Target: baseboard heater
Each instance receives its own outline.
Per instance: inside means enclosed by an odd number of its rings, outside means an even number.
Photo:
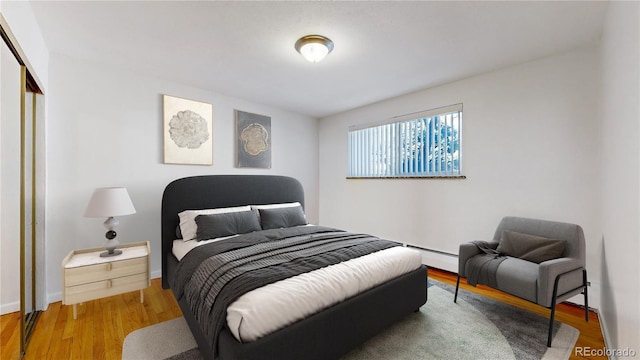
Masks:
[[[407,244],[406,246],[408,247],[417,249],[438,254],[453,257],[458,258],[458,254],[456,254],[439,250],[426,248],[418,246]]]

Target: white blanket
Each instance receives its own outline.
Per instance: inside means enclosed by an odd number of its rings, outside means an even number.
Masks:
[[[422,263],[421,254],[415,250],[400,246],[384,250],[273,283],[246,293],[227,308],[227,323],[232,333],[240,342],[250,342],[342,301],[394,278],[417,269]],[[207,242],[186,241],[174,241],[174,253],[180,260],[186,253],[185,248],[201,245]],[[223,238],[208,241],[223,241]]]

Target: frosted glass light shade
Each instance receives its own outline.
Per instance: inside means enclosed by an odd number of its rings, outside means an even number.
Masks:
[[[295,48],[304,58],[313,63],[316,63],[324,59],[333,49],[333,42],[329,39],[323,36],[319,35],[310,35],[300,38],[295,44]]]
[[[95,189],[84,214],[85,217],[111,217],[132,214],[136,212],[126,188],[120,187],[109,187],[105,188],[99,188]]]
[[[301,46],[300,52],[307,60],[313,63],[316,63],[320,61],[325,58],[328,53],[328,48],[322,44],[316,43],[309,43]]]

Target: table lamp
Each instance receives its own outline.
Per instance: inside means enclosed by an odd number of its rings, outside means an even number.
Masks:
[[[126,188],[120,187],[109,187],[105,188],[99,188],[95,189],[84,214],[85,217],[108,217],[104,224],[108,231],[105,234],[107,241],[105,247],[107,251],[100,254],[101,257],[108,257],[122,254],[122,250],[115,250],[119,242],[115,239],[117,234],[114,229],[120,223],[114,216],[121,216],[135,213],[136,211],[132,203]]]

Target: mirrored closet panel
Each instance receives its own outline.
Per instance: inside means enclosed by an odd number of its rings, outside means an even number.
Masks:
[[[0,53],[0,198],[0,277],[0,303],[3,315],[18,312],[17,323],[10,324],[20,335],[20,351],[14,358],[19,358],[25,354],[30,338],[41,310],[45,307],[44,278],[44,104],[44,98],[36,82],[24,64],[4,29],[0,27],[2,38]]]
[[[28,341],[44,303],[39,301],[38,294],[44,291],[43,273],[43,246],[44,232],[43,210],[44,200],[40,195],[40,191],[44,186],[42,179],[42,169],[38,167],[39,161],[43,156],[42,152],[44,140],[40,138],[43,133],[42,126],[38,126],[44,114],[44,95],[31,91],[25,91],[24,107],[25,115],[21,131],[22,137],[21,153],[22,175],[21,186],[22,216],[21,227],[24,233],[21,237],[24,241],[21,246],[23,253],[21,254],[22,264],[21,283],[23,300],[21,299],[24,328],[25,341]]]

